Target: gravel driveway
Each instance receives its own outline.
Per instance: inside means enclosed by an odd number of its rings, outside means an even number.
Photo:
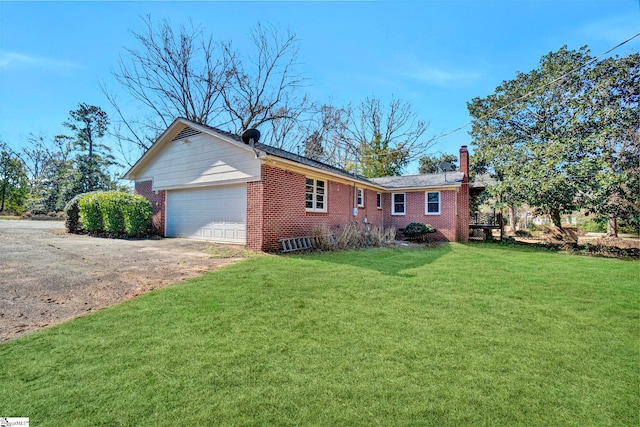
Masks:
[[[61,221],[0,220],[0,341],[8,340],[34,330],[109,306],[152,289],[170,285],[236,261],[239,257],[231,258],[215,257],[205,251],[224,252],[225,256],[242,253],[237,246],[227,246],[196,240],[158,238],[134,240],[110,239],[67,234]]]

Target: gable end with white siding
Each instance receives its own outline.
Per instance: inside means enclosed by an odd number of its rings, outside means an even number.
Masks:
[[[177,119],[124,177],[135,181],[137,192],[146,196],[151,200],[160,192],[164,192],[163,203],[154,204],[154,215],[163,219],[156,222],[165,236],[193,238],[246,245],[246,183],[260,180],[260,163],[252,147],[222,135],[214,134],[207,128],[201,128],[197,124]],[[144,194],[141,188],[150,189],[151,195]]]

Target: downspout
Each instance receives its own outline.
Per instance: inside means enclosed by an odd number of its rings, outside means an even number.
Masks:
[[[459,209],[458,205],[459,195],[459,187],[456,191],[455,202],[455,228],[454,226],[455,238],[456,242],[460,241],[459,230]]]
[[[354,187],[353,185],[354,190],[352,202],[352,215],[353,217],[357,217],[357,212],[358,214],[357,207],[357,184],[354,180]]]
[[[354,180],[353,185],[354,191],[352,201],[352,217],[357,217],[357,185],[356,181],[357,173],[357,159],[354,163],[354,169],[353,174]]]

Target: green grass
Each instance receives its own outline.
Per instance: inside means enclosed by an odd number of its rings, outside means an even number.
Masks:
[[[206,254],[207,253],[212,257],[210,258],[219,259],[244,258],[250,258],[260,256],[260,254],[249,250],[245,249],[230,247],[215,247],[205,250]]]
[[[482,244],[464,245],[453,244],[431,249],[385,249],[305,255],[256,257],[190,281],[144,295],[121,305],[0,345],[0,416],[24,416],[37,426],[169,425],[370,425],[615,426],[640,424],[640,263]]]

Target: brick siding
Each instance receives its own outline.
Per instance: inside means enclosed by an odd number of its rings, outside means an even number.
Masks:
[[[383,199],[384,223],[388,226],[392,226],[398,229],[406,227],[409,223],[416,222],[428,224],[432,225],[437,231],[430,236],[433,240],[450,241],[457,240],[456,219],[456,200],[458,197],[456,190],[442,190],[440,193],[440,214],[425,214],[426,191],[405,192],[405,205],[406,213],[403,215],[392,215],[392,193],[385,194]]]
[[[252,250],[257,251],[263,251],[263,241],[264,213],[264,182],[261,181],[247,183],[247,218],[246,231],[247,247]]]
[[[160,191],[152,191],[152,180],[147,180],[149,181],[135,182],[135,193],[144,197],[151,201],[153,209],[152,223],[155,230],[159,235],[164,235],[165,225],[165,212],[166,192],[162,190]]]
[[[382,210],[376,209],[376,191],[364,190],[365,206],[357,209],[357,216],[353,216],[352,209],[354,205],[354,186],[325,179],[327,192],[327,212],[306,212],[305,205],[306,175],[267,165],[262,165],[262,182],[248,184],[247,199],[248,212],[247,219],[247,239],[249,248],[270,251],[279,249],[278,238],[307,236],[312,234],[314,226],[325,225],[332,228],[352,222],[363,222],[365,217],[370,225],[383,226]],[[260,204],[260,192],[263,196]]]

